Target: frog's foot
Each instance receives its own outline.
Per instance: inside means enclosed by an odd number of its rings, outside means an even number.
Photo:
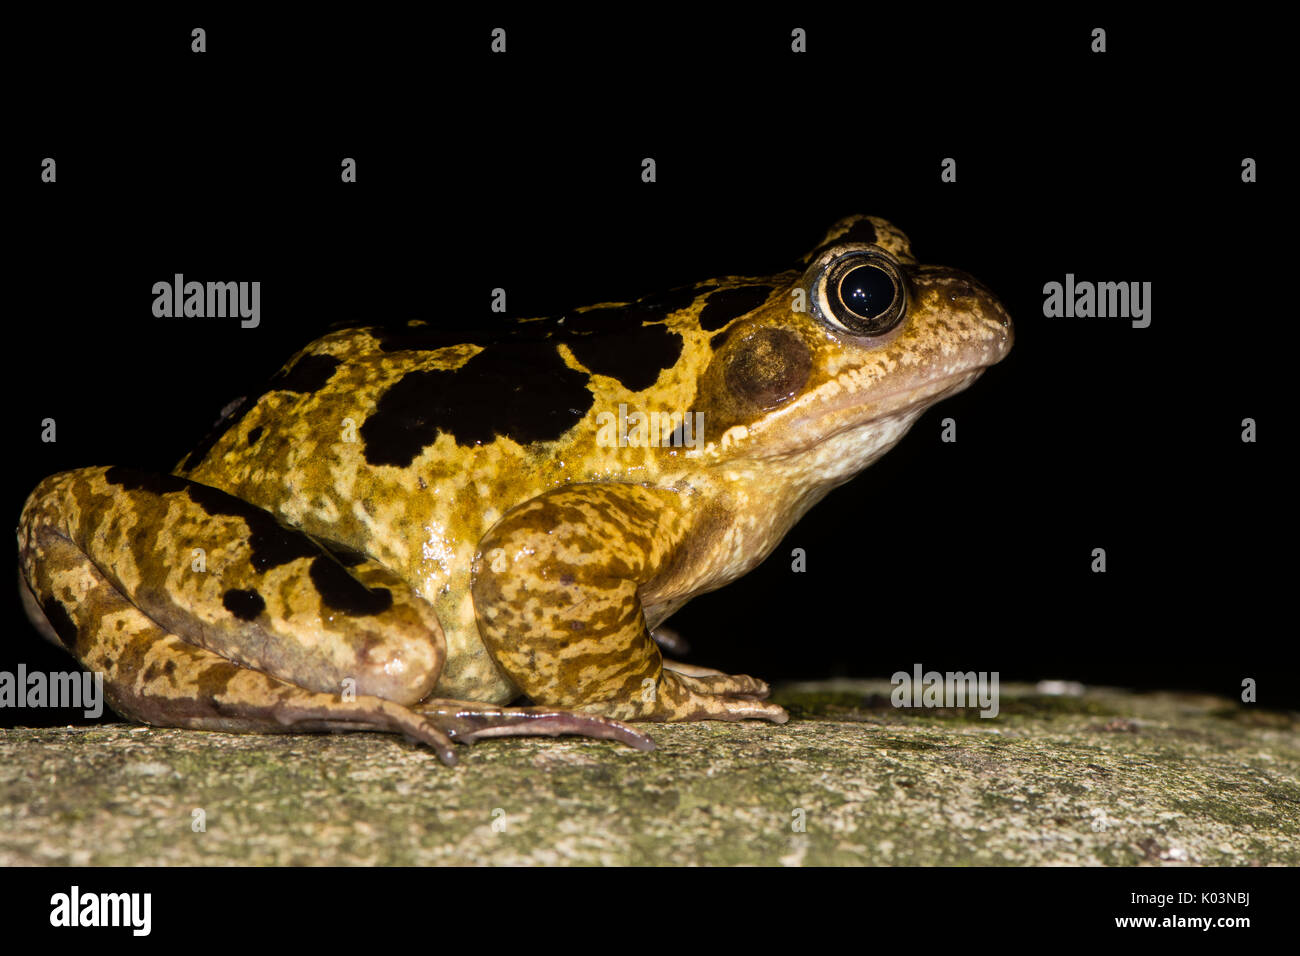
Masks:
[[[787,723],[789,717],[784,708],[755,698],[760,688],[765,693],[767,684],[747,676],[734,677],[726,675],[698,678],[663,669],[658,681],[653,683],[647,678],[640,693],[623,698],[589,703],[581,706],[581,710],[623,720],[679,721],[764,719],[779,724]]]
[[[430,699],[414,706],[415,712],[435,724],[457,743],[471,743],[477,740],[491,737],[540,735],[555,736],[567,734],[618,741],[638,750],[651,750],[656,746],[651,738],[618,721],[597,715],[547,707],[500,707],[474,702],[443,699]]]

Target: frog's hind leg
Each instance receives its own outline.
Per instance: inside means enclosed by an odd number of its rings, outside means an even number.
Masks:
[[[446,765],[457,763],[451,739],[431,721],[392,701],[361,694],[348,701],[338,695],[314,692],[238,664],[172,635],[127,601],[70,541],[49,535],[41,544],[41,560],[32,565],[32,581],[24,582],[25,602],[43,634],[51,634],[88,669],[103,676],[105,697],[114,710],[128,718],[159,726],[234,732],[381,731],[400,733],[433,748]]]
[[[217,490],[178,478],[115,468],[91,468],[46,478],[27,501],[19,525],[20,562],[31,607],[47,626],[41,627],[90,669],[103,674],[109,703],[123,715],[158,725],[238,731],[381,730],[399,732],[431,745],[448,764],[455,761],[449,736],[407,708],[431,692],[445,657],[443,634],[433,610],[396,576],[363,556],[337,551],[280,522],[271,514]]]
[[[217,489],[177,477],[116,467],[82,469],[46,478],[28,499],[19,523],[20,556],[28,580],[45,559],[42,549],[58,541],[76,549],[83,563],[163,630],[231,661],[313,691],[374,696],[409,705],[430,695],[445,661],[445,639],[435,611],[397,575],[365,556],[313,538],[262,509]],[[75,595],[79,578],[73,570],[62,595]]]
[[[548,736],[573,735],[618,741],[638,750],[652,750],[655,746],[653,739],[618,721],[604,717],[551,707],[501,707],[474,702],[445,699],[431,699],[413,706],[415,712],[428,718],[459,744],[494,737],[544,735]]]

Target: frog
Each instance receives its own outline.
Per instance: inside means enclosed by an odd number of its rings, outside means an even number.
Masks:
[[[764,276],[725,275],[625,302],[602,302],[558,315],[461,326],[429,320],[342,323],[300,351],[259,390],[228,406],[213,429],[167,474],[114,464],[61,472],[42,481],[25,502],[17,528],[21,592],[36,630],[103,678],[106,701],[120,716],[156,726],[241,733],[371,731],[400,734],[454,766],[457,746],[492,737],[569,734],[653,750],[644,722],[789,719],[764,680],[678,661],[664,653],[665,622],[692,598],[723,587],[759,565],[812,506],[894,448],[928,407],[965,389],[1011,350],[1014,327],[1005,308],[989,289],[963,270],[919,263],[904,232],[883,218],[857,214],[838,221],[787,270]]]

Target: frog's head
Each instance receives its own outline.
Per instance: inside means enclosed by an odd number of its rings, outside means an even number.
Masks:
[[[1014,340],[1010,317],[992,293],[970,275],[952,268],[917,264],[905,234],[882,219],[857,215],[837,222],[796,271],[781,275],[781,284],[757,306],[734,317],[712,339],[712,355],[698,382],[696,409],[703,412],[709,446],[703,455],[716,461],[770,462],[804,471],[818,485],[846,480],[893,446],[928,406],[969,386],[984,369],[1006,356]],[[730,292],[739,301],[742,286]]]

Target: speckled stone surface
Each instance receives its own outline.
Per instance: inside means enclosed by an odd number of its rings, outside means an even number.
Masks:
[[[1028,687],[1003,686],[1000,716],[986,721],[971,711],[901,710],[890,707],[887,682],[787,686],[777,697],[794,715],[788,726],[710,723],[648,726],[660,747],[649,753],[574,738],[488,741],[461,751],[462,764],[452,771],[412,743],[385,735],[245,736],[117,726],[0,730],[0,865],[61,864],[1050,864],[1189,865],[1300,864],[1300,715],[1266,711],[1216,698],[1092,690],[1081,696],[1045,696]]]

